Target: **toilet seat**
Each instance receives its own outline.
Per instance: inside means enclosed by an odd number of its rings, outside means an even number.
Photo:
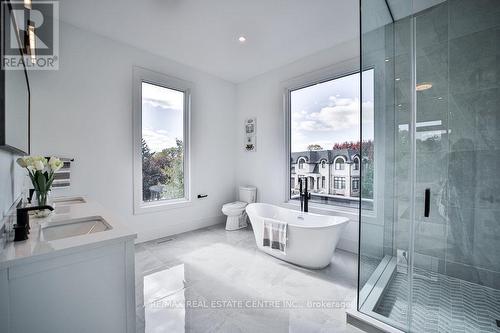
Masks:
[[[227,212],[231,214],[241,214],[241,212],[243,212],[248,204],[249,203],[238,201],[230,203],[223,205],[222,209]]]

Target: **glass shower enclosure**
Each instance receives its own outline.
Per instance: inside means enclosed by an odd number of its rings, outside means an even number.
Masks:
[[[373,143],[362,149],[361,178],[373,178],[373,211],[360,210],[358,311],[406,332],[500,332],[500,18],[500,0],[360,0],[361,60],[362,72],[371,68],[375,79],[373,104],[364,103],[366,94],[361,83],[362,143],[364,129],[374,129]],[[363,116],[373,112],[373,122]]]

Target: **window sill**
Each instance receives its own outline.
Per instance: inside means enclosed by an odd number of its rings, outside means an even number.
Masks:
[[[318,214],[329,215],[337,215],[344,216],[356,221],[359,219],[359,208],[353,208],[338,206],[329,205],[313,203],[309,203],[309,212]],[[284,205],[291,209],[300,210],[300,202],[289,200],[291,201],[285,201]],[[376,215],[374,211],[362,211],[362,216],[370,218],[376,218]]]
[[[135,206],[134,209],[134,215],[152,213],[187,207],[192,206],[192,201],[184,198],[185,199],[159,201],[147,203],[143,203]]]

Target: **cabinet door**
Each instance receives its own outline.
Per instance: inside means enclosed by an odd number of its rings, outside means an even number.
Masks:
[[[8,281],[8,269],[0,269],[0,332],[8,332],[9,322],[9,302]]]
[[[125,276],[124,243],[107,247],[103,247],[96,249],[13,267],[9,271],[9,279],[12,332],[45,332],[49,333],[60,332],[127,332],[126,280]]]

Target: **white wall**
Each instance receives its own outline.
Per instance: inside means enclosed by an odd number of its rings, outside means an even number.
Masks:
[[[236,122],[235,103],[236,88],[233,84],[172,61],[74,27],[61,22],[60,51],[60,69],[56,71],[38,71],[31,74],[32,100],[32,153],[49,154],[75,158],[71,191],[67,194],[84,195],[99,202],[139,234],[139,241],[157,238],[225,221],[220,209],[222,204],[235,200],[235,175],[236,165],[234,157],[236,132],[234,126]],[[192,190],[193,202],[192,206],[154,213],[133,216],[132,141],[132,69],[135,65],[193,82],[195,86],[192,98],[191,144]],[[200,193],[208,193],[208,198],[200,200],[195,197]]]
[[[220,209],[223,203],[236,199],[238,184],[257,185],[259,201],[283,205],[284,186],[286,181],[284,163],[284,120],[282,102],[282,82],[358,56],[358,41],[343,44],[259,76],[236,86],[230,83],[186,66],[69,25],[61,23],[60,69],[56,71],[40,71],[31,73],[32,99],[32,153],[49,154],[75,158],[72,174],[72,189],[62,194],[85,195],[102,204],[139,234],[139,242],[194,229],[225,221]],[[155,213],[133,216],[132,178],[132,70],[134,64],[195,83],[192,114],[192,148],[191,153],[193,206]],[[257,153],[243,152],[243,120],[251,116],[258,117]],[[357,215],[345,213],[352,219],[338,246],[350,251],[357,251]],[[197,193],[207,193],[209,198],[202,200],[196,199]]]
[[[355,40],[334,47],[254,78],[238,85],[237,90],[237,123],[238,127],[237,168],[236,180],[237,184],[250,184],[258,187],[258,200],[262,202],[283,205],[284,201],[284,192],[287,172],[285,168],[285,123],[283,107],[283,89],[285,81],[293,80],[297,76],[305,75],[342,62],[353,60],[359,56],[359,41]],[[245,118],[257,116],[257,152],[244,152],[243,147],[244,137],[243,126]],[[341,239],[339,247],[353,252],[357,252],[358,235],[357,214],[347,214],[351,221]],[[356,63],[355,59],[352,63]]]
[[[14,202],[19,196],[22,190],[24,172],[15,162],[17,156],[7,151],[0,150],[0,222]]]

